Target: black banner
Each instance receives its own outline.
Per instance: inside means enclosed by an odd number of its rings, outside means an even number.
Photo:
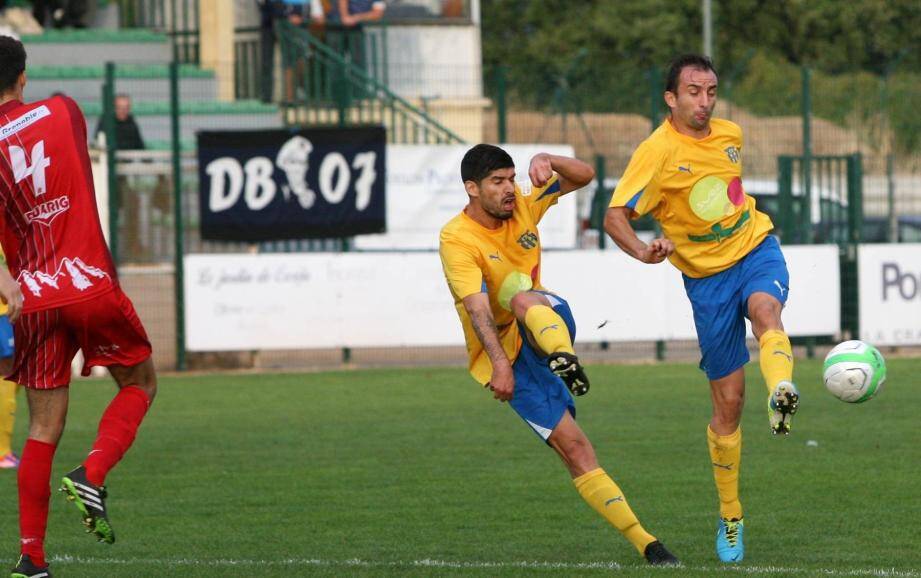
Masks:
[[[201,238],[207,240],[255,242],[277,240],[342,237],[385,232],[385,128],[375,127],[317,128],[296,130],[222,131],[202,131],[197,134],[200,192]]]

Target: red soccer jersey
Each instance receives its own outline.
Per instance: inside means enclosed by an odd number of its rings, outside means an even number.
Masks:
[[[114,266],[100,227],[88,150],[85,120],[75,102],[66,96],[59,96],[29,104],[13,101],[0,106],[0,203],[3,209],[4,229],[2,243],[11,274],[20,284],[24,297],[24,313],[44,310],[91,299],[113,289],[117,282]]]

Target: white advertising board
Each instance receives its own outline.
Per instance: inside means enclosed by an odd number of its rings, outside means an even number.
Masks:
[[[875,244],[858,246],[859,298],[859,319],[860,339],[876,345],[910,345],[921,344],[921,244]]]
[[[440,229],[464,208],[468,200],[460,175],[461,160],[470,147],[466,145],[388,145],[386,166],[387,176],[386,201],[387,232],[383,234],[355,236],[355,247],[362,250],[437,250]],[[575,191],[561,198],[558,204],[546,214],[539,227],[543,248],[571,249],[576,247],[578,222],[576,196]],[[515,164],[518,181],[526,181],[530,158],[540,152],[574,157],[573,147],[566,145],[501,145],[512,157]]]
[[[374,253],[335,254],[189,255],[185,257],[186,332],[189,351],[210,351],[342,347],[462,345],[464,336],[442,273],[438,253]],[[690,305],[685,295],[680,273],[667,263],[650,267],[621,254],[597,251],[548,251],[542,259],[543,284],[570,301],[578,326],[577,342],[695,339]],[[836,334],[840,325],[837,249],[833,246],[784,247],[791,275],[791,292],[784,321],[790,335]]]

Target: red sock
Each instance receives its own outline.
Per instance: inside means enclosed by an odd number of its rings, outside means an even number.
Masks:
[[[109,404],[100,421],[97,437],[88,456],[83,464],[86,470],[87,479],[96,486],[102,485],[108,472],[117,464],[133,442],[137,431],[150,405],[150,400],[144,391],[136,386],[127,386],[122,388]]]
[[[23,451],[18,471],[18,484],[20,519],[21,553],[30,556],[33,563],[40,567],[46,565],[43,545],[47,523],[52,464],[56,446],[33,439],[27,439]]]

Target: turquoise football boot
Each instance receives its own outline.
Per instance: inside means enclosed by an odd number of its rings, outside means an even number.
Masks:
[[[722,562],[729,563],[741,562],[744,557],[744,543],[743,539],[744,527],[743,519],[728,519],[720,518],[719,521],[716,542],[716,550],[719,558]]]

